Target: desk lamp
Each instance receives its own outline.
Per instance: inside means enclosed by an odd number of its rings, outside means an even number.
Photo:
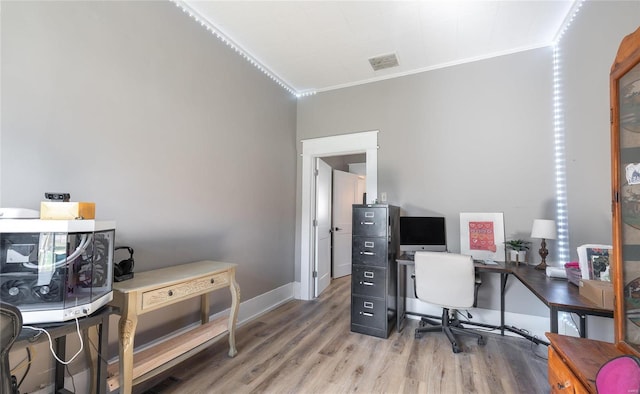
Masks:
[[[546,248],[546,239],[556,239],[556,226],[554,220],[536,219],[533,224],[531,235],[532,238],[538,238],[542,239],[541,244],[541,249],[540,247],[539,252],[541,259],[541,263],[535,267],[535,269],[542,270],[546,270],[546,258],[548,254],[548,250]]]

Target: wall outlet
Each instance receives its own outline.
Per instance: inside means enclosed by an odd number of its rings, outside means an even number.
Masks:
[[[386,202],[387,200],[387,193],[385,192],[381,192],[380,197],[380,198],[382,202]]]

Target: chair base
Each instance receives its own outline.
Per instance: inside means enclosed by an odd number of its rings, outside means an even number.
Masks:
[[[449,315],[449,309],[443,308],[441,323],[428,318],[421,318],[420,327],[415,330],[415,338],[417,339],[421,338],[423,333],[428,332],[444,332],[451,343],[453,352],[458,353],[462,351],[453,333],[457,334],[469,336],[477,338],[478,345],[485,345],[486,343],[485,338],[479,333],[470,329],[463,327],[462,322],[454,315],[453,319]],[[427,326],[428,324],[432,326]]]

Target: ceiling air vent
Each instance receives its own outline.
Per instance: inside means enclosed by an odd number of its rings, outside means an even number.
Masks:
[[[370,64],[375,72],[379,70],[399,66],[398,60],[395,54],[386,54],[388,55],[383,55],[375,57],[368,59]]]

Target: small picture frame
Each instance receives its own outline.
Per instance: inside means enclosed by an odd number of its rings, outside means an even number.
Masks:
[[[577,250],[582,280],[583,279],[610,281],[610,259],[609,257],[612,249],[612,245],[588,244],[578,246]]]
[[[484,260],[505,261],[505,254],[504,245],[505,239],[503,213],[466,213],[460,213],[460,243],[461,254],[471,255],[475,259]]]

